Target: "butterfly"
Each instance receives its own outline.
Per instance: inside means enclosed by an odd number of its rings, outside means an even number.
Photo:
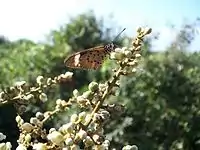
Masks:
[[[96,69],[100,68],[107,55],[109,54],[117,48],[118,46],[112,42],[105,45],[98,46],[84,50],[81,51],[73,54],[64,60],[64,62],[65,66],[71,68],[88,69],[92,69],[96,70]],[[114,38],[116,39],[125,29],[125,28]]]

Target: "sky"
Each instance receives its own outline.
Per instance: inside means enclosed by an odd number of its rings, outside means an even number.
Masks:
[[[78,14],[86,12],[89,10],[93,10],[97,17],[103,17],[108,18],[112,14],[113,20],[111,21],[107,18],[106,22],[109,27],[116,26],[116,25],[123,28],[127,28],[125,34],[129,35],[133,35],[139,26],[144,26],[151,27],[154,33],[159,32],[161,38],[153,43],[155,49],[163,49],[172,41],[181,25],[185,19],[192,22],[198,17],[200,17],[200,0],[168,0],[164,1],[160,0],[70,0],[4,0],[0,0],[0,16],[1,20],[0,27],[0,35],[4,35],[10,40],[16,40],[22,38],[26,38],[32,40],[36,42],[45,40],[45,36],[49,34],[51,30],[56,29],[65,24],[69,22],[69,17],[78,15]],[[200,37],[198,35],[191,48],[193,50],[200,50]],[[169,28],[170,23],[174,25],[178,28],[173,30]]]

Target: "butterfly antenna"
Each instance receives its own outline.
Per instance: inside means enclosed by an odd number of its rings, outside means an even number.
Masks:
[[[125,28],[119,33],[118,34],[114,39],[113,41],[117,41],[115,40],[127,29]]]

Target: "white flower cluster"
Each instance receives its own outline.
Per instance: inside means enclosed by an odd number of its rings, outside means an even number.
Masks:
[[[0,150],[11,150],[12,146],[10,142],[5,142],[7,143],[0,143]],[[6,139],[6,135],[4,135],[4,134],[0,132],[0,141],[1,141]]]

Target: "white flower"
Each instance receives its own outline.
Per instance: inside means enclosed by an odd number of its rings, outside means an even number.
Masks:
[[[134,68],[132,70],[133,73],[137,72],[137,70],[138,69]]]
[[[71,72],[67,72],[64,74],[62,74],[58,77],[61,79],[71,79],[73,75],[73,73]]]
[[[31,117],[30,119],[30,123],[36,125],[37,125],[41,122],[35,117]]]
[[[5,95],[5,93],[4,92],[0,92],[0,99],[4,99]]]
[[[22,144],[18,145],[19,146],[15,149],[18,150],[27,150],[27,148],[23,145]]]
[[[56,105],[61,105],[62,104],[62,100],[61,99],[57,99],[56,101]]]
[[[79,136],[82,140],[86,138],[87,136],[87,132],[83,130],[80,130],[78,133],[78,138]]]
[[[47,137],[50,141],[56,145],[60,145],[63,141],[64,139],[63,135],[59,132],[57,131],[53,131],[53,132],[47,135]]]
[[[94,143],[90,137],[88,135],[83,141],[85,145],[89,147],[90,146],[94,144]]]
[[[64,124],[61,128],[60,130],[64,133],[72,133],[74,128],[74,123],[70,122],[71,123]]]
[[[44,77],[42,76],[38,76],[36,80],[36,82],[40,85],[43,83],[44,79]]]
[[[46,94],[45,93],[41,93],[39,96],[39,97],[42,102],[46,102],[48,99]]]
[[[117,48],[116,47],[115,52],[119,53],[123,51],[122,50],[121,48]]]
[[[100,137],[98,134],[94,134],[93,137],[94,141],[98,141],[98,140]]]
[[[0,141],[4,140],[5,138],[6,140],[6,135],[4,135],[4,134],[0,132]]]
[[[73,74],[72,72],[66,72],[65,75],[66,78],[68,79],[72,78]]]
[[[110,141],[109,140],[105,140],[103,143],[103,146],[104,144],[107,148],[110,144]]]
[[[74,114],[72,115],[71,116],[70,120],[73,124],[74,123],[78,120],[78,115],[76,114]]]
[[[15,119],[18,124],[20,125],[24,123],[24,121],[19,115],[15,117],[17,118]]]
[[[77,145],[72,145],[70,148],[70,150],[80,150],[80,147]]]
[[[125,50],[124,53],[126,57],[130,58],[132,56],[132,52],[128,50]]]
[[[113,52],[110,54],[110,58],[114,60],[122,60],[124,58],[125,54],[121,51],[122,52]]]
[[[26,84],[26,81],[17,81],[15,84],[16,87],[20,87]]]
[[[141,57],[141,54],[137,53],[138,54],[135,54],[136,59],[137,58]]]
[[[10,142],[5,142],[7,143],[0,143],[0,150],[11,150],[12,146]]]
[[[54,128],[50,128],[49,133],[51,133],[57,130]]]
[[[28,144],[31,140],[31,135],[30,134],[26,134],[25,139],[25,140]]]
[[[36,150],[47,150],[47,146],[43,143],[37,143],[33,145],[33,149]]]
[[[130,146],[132,145],[130,145],[126,145],[128,146],[125,146],[121,149],[124,150],[138,150],[137,146],[135,145]]]
[[[79,96],[79,92],[76,88],[73,92],[74,97],[78,97]]]
[[[82,112],[80,113],[79,114],[79,118],[80,120],[84,120],[86,116],[86,112]]]
[[[11,150],[12,146],[10,142],[6,142],[6,150]]]
[[[66,145],[68,146],[72,146],[73,145],[73,141],[72,138],[67,138],[65,141]]]
[[[127,47],[122,47],[121,50],[123,52],[127,51],[128,50]]]

